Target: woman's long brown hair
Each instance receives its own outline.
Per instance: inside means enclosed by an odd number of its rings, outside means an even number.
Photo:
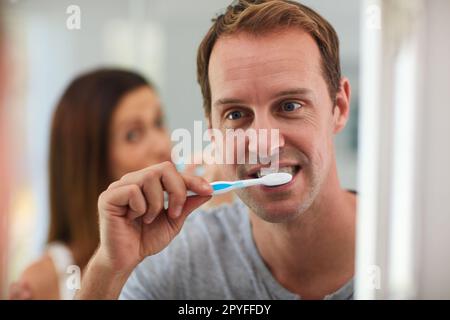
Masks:
[[[50,210],[50,224],[48,238],[48,242],[58,241],[64,243],[70,247],[74,256],[75,263],[83,269],[99,243],[99,230],[97,212],[97,199],[101,192],[105,190],[112,180],[108,157],[109,133],[112,114],[122,98],[131,91],[143,86],[151,86],[142,76],[128,71],[102,69],[79,76],[71,83],[62,96],[56,108],[53,119],[51,133],[49,162]]]

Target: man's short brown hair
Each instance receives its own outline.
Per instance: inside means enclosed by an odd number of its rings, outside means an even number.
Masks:
[[[197,78],[202,91],[205,114],[209,118],[211,110],[211,94],[208,73],[208,69],[211,52],[218,39],[223,35],[228,35],[240,32],[247,32],[254,35],[258,35],[292,27],[302,29],[313,37],[320,50],[322,62],[322,71],[328,87],[330,97],[334,100],[337,92],[339,91],[341,75],[339,52],[339,41],[336,32],[330,23],[313,10],[297,2],[281,0],[241,0],[227,7],[225,12],[212,20],[213,24],[199,46],[197,58]]]

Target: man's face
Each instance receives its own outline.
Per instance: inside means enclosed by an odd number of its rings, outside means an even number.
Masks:
[[[333,145],[332,140],[336,131],[333,103],[321,70],[321,56],[317,45],[310,35],[298,29],[290,29],[257,37],[245,33],[241,33],[220,38],[215,45],[210,58],[209,73],[212,101],[210,124],[213,129],[241,129],[246,130],[279,129],[279,141],[277,145],[268,143],[259,147],[267,148],[267,153],[279,152],[279,168],[294,174],[293,180],[289,183],[275,188],[260,186],[241,189],[237,193],[250,209],[262,218],[271,222],[289,221],[308,209],[320,192],[321,187],[334,163]],[[230,180],[256,178],[259,164],[223,164],[223,174]],[[246,143],[246,153],[258,152]]]

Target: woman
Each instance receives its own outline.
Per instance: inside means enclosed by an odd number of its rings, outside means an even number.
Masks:
[[[65,91],[56,108],[52,124],[49,161],[50,185],[50,224],[47,249],[44,255],[24,271],[19,281],[10,287],[10,297],[14,299],[71,299],[75,291],[66,285],[69,279],[68,266],[75,265],[83,270],[99,243],[99,233],[97,219],[97,200],[100,193],[106,189],[111,182],[116,180],[128,172],[138,170],[170,159],[170,140],[164,124],[161,104],[153,86],[140,75],[122,70],[107,70],[103,69],[82,75],[75,79]]]

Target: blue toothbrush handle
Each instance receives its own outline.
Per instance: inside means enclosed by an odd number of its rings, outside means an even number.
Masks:
[[[186,197],[187,196],[188,197],[193,196],[197,196],[198,194],[192,191],[188,190],[187,193]],[[169,198],[168,194],[165,190],[164,192],[164,201],[167,202]]]
[[[211,183],[211,185],[213,189],[213,195],[222,194],[243,186],[243,183],[239,181],[235,182],[218,181],[216,182]]]
[[[237,183],[230,182],[219,181],[211,183],[210,182],[211,188],[212,186],[213,191],[212,195],[215,195],[227,192],[232,190],[241,186],[242,182],[235,182]],[[199,194],[189,190],[187,193],[187,197],[191,196],[195,196]]]
[[[194,196],[198,195],[198,194],[192,191],[188,190],[187,193],[187,197]]]
[[[228,183],[222,182],[218,181],[220,182],[214,182],[210,184],[213,190],[212,196],[213,195],[224,193],[236,188],[237,185],[232,183]],[[188,190],[187,193],[187,197],[193,196],[197,196],[198,194],[192,191]]]
[[[236,182],[217,181],[210,184],[213,189],[213,191],[212,195],[216,195],[228,192],[234,189],[239,188],[243,186],[243,183],[239,181],[237,182]],[[187,197],[193,196],[197,196],[198,194],[192,191],[188,190],[187,193]],[[165,191],[164,194],[164,201],[168,201],[168,195]]]

